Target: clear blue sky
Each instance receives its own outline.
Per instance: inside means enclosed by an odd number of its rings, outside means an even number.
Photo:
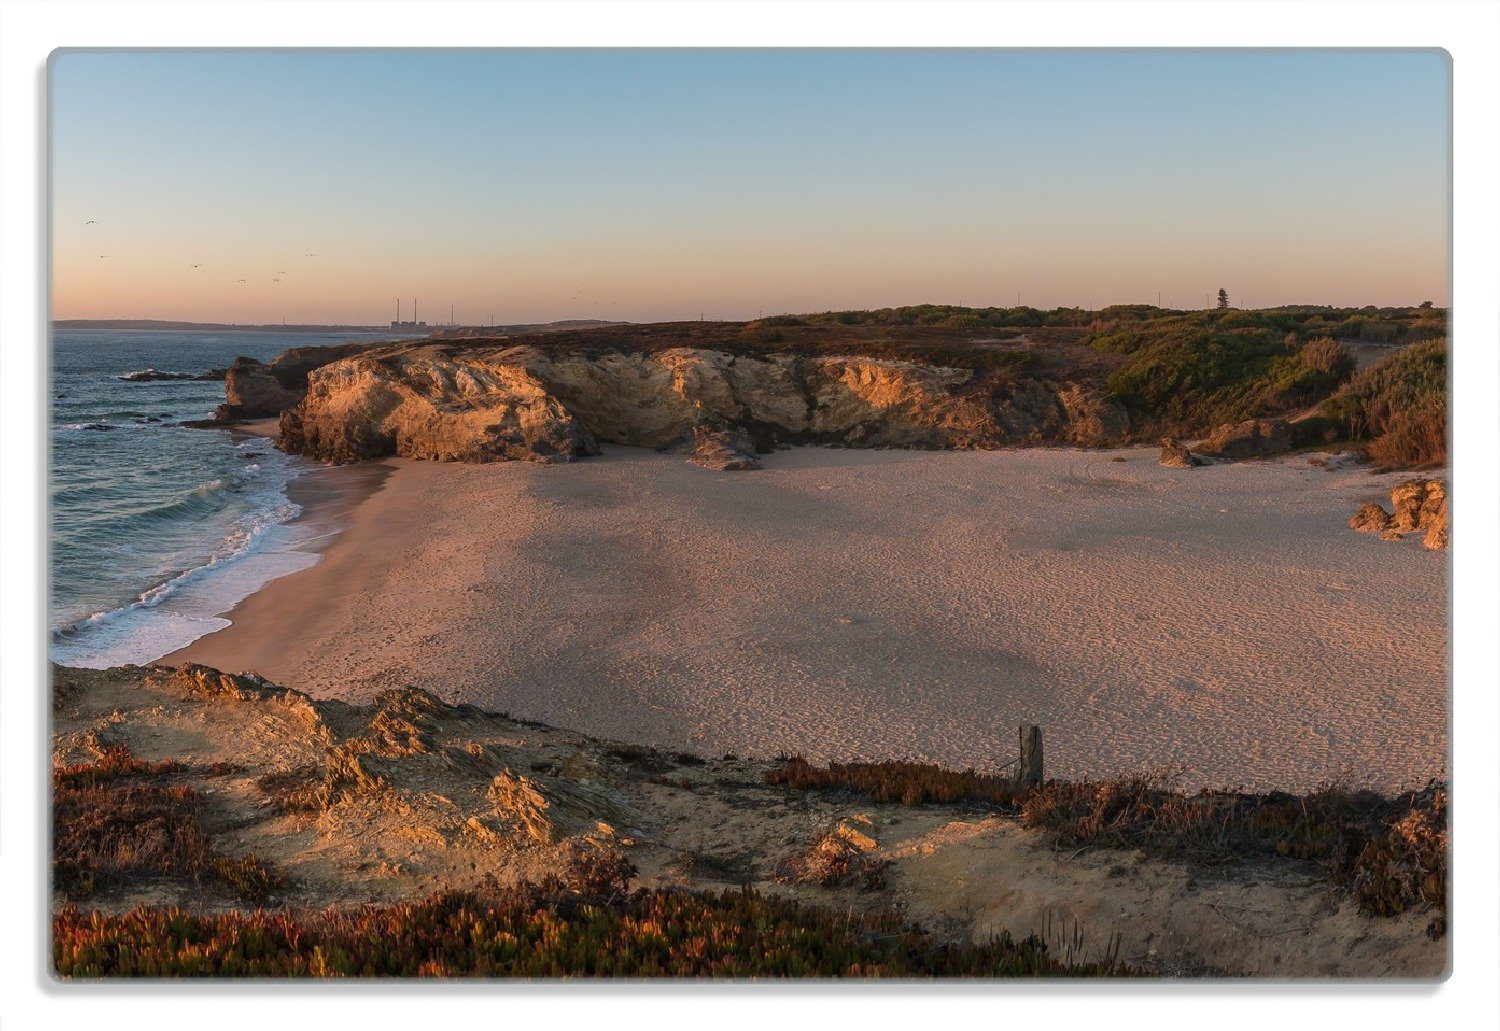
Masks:
[[[53,62],[54,316],[370,322],[390,318],[396,297],[421,298],[423,318],[475,322],[606,316],[639,320],[921,303],[1087,305],[1142,301],[1194,306],[1223,284],[1238,304],[1447,302],[1448,64],[1439,52],[736,51],[84,52],[61,53]]]

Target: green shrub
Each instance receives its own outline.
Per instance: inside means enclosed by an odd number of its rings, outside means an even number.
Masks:
[[[1324,414],[1336,423],[1348,439],[1370,441],[1369,450],[1374,460],[1393,467],[1418,467],[1443,464],[1447,458],[1447,342],[1443,338],[1412,344],[1360,373],[1321,406]]]

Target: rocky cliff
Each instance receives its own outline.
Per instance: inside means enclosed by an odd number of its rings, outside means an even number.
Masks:
[[[247,357],[238,357],[221,377],[225,383],[225,402],[215,411],[215,419],[225,422],[241,419],[272,417],[297,404],[306,392],[308,375],[313,369],[363,351],[375,345],[364,343],[348,343],[339,345],[299,347],[287,350],[268,363]]]
[[[1014,366],[965,368],[918,360],[850,354],[742,353],[690,346],[643,350],[571,351],[497,341],[470,344],[427,342],[379,346],[308,371],[305,397],[282,412],[280,446],[330,462],[349,462],[389,455],[436,460],[483,462],[519,459],[552,462],[598,454],[600,443],[691,450],[704,432],[735,431],[748,437],[759,451],[799,444],[908,448],[967,449],[1043,444],[1098,446],[1122,443],[1130,427],[1125,412],[1092,384],[1017,375]]]

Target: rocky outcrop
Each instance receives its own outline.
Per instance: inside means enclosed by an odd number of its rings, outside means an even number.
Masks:
[[[1393,511],[1388,512],[1378,504],[1370,503],[1362,505],[1348,522],[1349,526],[1357,531],[1375,533],[1387,540],[1396,540],[1409,533],[1425,531],[1423,543],[1428,549],[1441,550],[1448,548],[1449,528],[1449,506],[1445,483],[1436,479],[1404,481],[1391,491]]]
[[[307,396],[300,404],[282,413],[279,443],[283,448],[332,462],[345,463],[389,455],[428,460],[482,462],[511,460],[562,461],[599,453],[595,437],[530,370],[518,362],[462,363],[451,361],[443,347],[425,347],[393,355],[377,354],[346,359],[321,368],[310,377]]]
[[[214,369],[199,373],[165,371],[149,368],[128,373],[115,378],[128,382],[189,381],[212,381],[225,380],[228,369]]]
[[[389,455],[455,461],[568,460],[598,453],[599,442],[687,451],[707,439],[705,461],[712,465],[718,445],[734,443],[721,457],[738,462],[779,446],[803,444],[906,448],[961,449],[1049,443],[1122,444],[1129,422],[1120,406],[1075,384],[1009,379],[970,369],[854,355],[736,354],[702,348],[669,348],[653,351],[557,352],[540,347],[421,342],[381,347],[312,370],[302,402],[283,412],[280,446],[327,461],[347,462]],[[734,438],[700,438],[700,429],[709,434],[734,431]]]
[[[714,430],[698,426],[695,430],[695,442],[692,457],[688,460],[693,464],[716,471],[748,470],[761,468],[761,462],[755,452],[753,442],[745,431],[737,429]]]
[[[1205,464],[1202,460],[1195,455],[1180,441],[1171,437],[1163,437],[1160,442],[1161,452],[1159,461],[1162,466],[1172,468],[1193,468]]]
[[[306,393],[308,374],[319,367],[348,357],[374,346],[366,343],[349,343],[340,345],[300,347],[287,350],[268,363],[247,357],[238,357],[223,374],[226,401],[216,409],[215,419],[222,423],[242,419],[274,417],[299,403]]]
[[[1099,447],[1116,446],[1125,441],[1130,429],[1129,415],[1123,405],[1075,383],[1067,385],[1057,393],[1057,398],[1067,418],[1066,439],[1068,443],[1084,447]]]
[[[1196,450],[1200,454],[1232,461],[1269,457],[1287,452],[1293,447],[1293,434],[1287,422],[1281,419],[1254,419],[1235,424],[1224,424],[1199,443]]]

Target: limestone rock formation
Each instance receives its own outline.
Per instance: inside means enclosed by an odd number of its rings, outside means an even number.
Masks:
[[[834,444],[855,447],[960,449],[1054,442],[1094,444],[1122,443],[1129,423],[1121,406],[1072,384],[987,376],[972,369],[855,355],[733,354],[712,349],[675,347],[652,351],[570,351],[523,344],[424,341],[380,347],[318,367],[308,374],[306,397],[282,413],[280,447],[328,461],[346,462],[389,455],[475,462],[521,459],[556,462],[596,454],[600,442],[686,451],[700,443],[699,430],[739,433],[734,446],[745,457],[786,444]]]
[[[1103,447],[1119,445],[1125,441],[1131,427],[1127,410],[1117,401],[1108,399],[1075,383],[1066,385],[1056,396],[1067,417],[1068,423],[1065,436],[1069,443],[1086,447]]]
[[[216,410],[215,419],[221,422],[255,418],[273,417],[301,401],[306,392],[308,373],[315,369],[367,349],[374,345],[363,343],[350,343],[340,345],[300,347],[287,350],[268,363],[247,357],[238,357],[223,374],[226,401]]]
[[[1293,447],[1293,435],[1287,422],[1282,419],[1252,419],[1236,424],[1225,424],[1219,427],[1196,447],[1199,453],[1233,461],[1266,457],[1284,453]]]
[[[1445,484],[1437,479],[1414,479],[1399,484],[1390,492],[1394,512],[1388,512],[1378,504],[1369,503],[1362,505],[1348,522],[1349,527],[1358,531],[1376,533],[1386,540],[1397,540],[1407,533],[1425,531],[1424,546],[1435,551],[1448,548],[1449,524],[1449,507]]]
[[[312,373],[304,402],[282,413],[279,444],[284,448],[338,464],[391,455],[419,459],[476,462],[515,460],[556,462],[599,453],[594,437],[532,373],[519,363],[456,363],[443,347],[423,347],[396,356],[366,355],[338,361]]]
[[[1379,505],[1374,503],[1367,503],[1362,505],[1348,522],[1349,527],[1360,532],[1383,533],[1389,526],[1391,515]]]
[[[695,442],[693,454],[689,461],[693,464],[716,471],[761,469],[761,464],[748,433],[739,429],[714,430],[698,426],[695,430]]]
[[[1162,466],[1172,468],[1191,468],[1203,465],[1203,461],[1195,455],[1180,441],[1171,437],[1163,437],[1160,443],[1161,451],[1159,462]]]

